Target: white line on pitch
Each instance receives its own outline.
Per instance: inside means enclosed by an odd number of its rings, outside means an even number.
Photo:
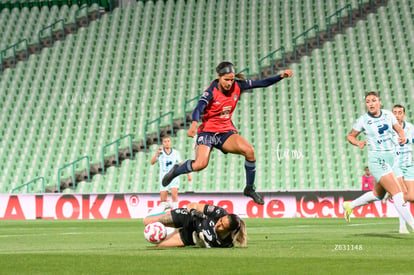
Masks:
[[[377,225],[381,225],[390,224],[388,223],[368,223],[364,224],[350,224],[346,226],[366,226]]]

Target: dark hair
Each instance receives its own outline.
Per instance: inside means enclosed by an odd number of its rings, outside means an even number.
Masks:
[[[400,104],[397,104],[393,106],[393,110],[395,108],[402,108],[404,113],[405,113],[405,107]]]
[[[379,100],[380,98],[380,97],[379,93],[378,93],[374,91],[369,91],[371,92],[366,93],[365,98],[365,100],[368,96],[373,95],[377,97]]]
[[[240,73],[236,73],[234,66],[231,62],[226,61],[222,61],[216,68],[216,71],[220,77],[226,74],[233,73],[234,73],[236,77],[240,79],[245,80],[245,78],[244,74]]]
[[[238,215],[234,214],[230,214],[226,216],[228,216],[229,226],[229,230],[233,231],[236,230],[238,231],[240,229],[241,221],[240,217]]]

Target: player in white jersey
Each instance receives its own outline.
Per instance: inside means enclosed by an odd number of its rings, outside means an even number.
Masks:
[[[404,120],[405,116],[405,110],[404,106],[398,104],[393,107],[393,112],[399,124],[403,129],[406,135],[407,139],[407,143],[403,145],[396,145],[394,171],[399,181],[401,186],[404,191],[404,197],[405,201],[414,202],[414,167],[412,151],[412,147],[414,136],[414,126],[410,123]],[[400,233],[409,233],[406,227],[405,221],[400,217]],[[407,204],[408,209],[410,208],[408,202]]]
[[[173,180],[170,185],[164,187],[161,183],[163,178],[165,174],[169,172],[172,167],[176,164],[181,164],[181,158],[180,153],[176,150],[172,148],[172,142],[170,137],[167,136],[162,138],[162,147],[159,147],[157,151],[151,160],[151,165],[158,161],[160,169],[159,177],[160,185],[160,199],[162,203],[167,202],[168,196],[168,192],[171,191],[172,208],[178,208],[178,192],[180,183],[178,177]],[[191,174],[187,174],[188,181],[191,182]]]
[[[381,109],[381,101],[378,93],[374,92],[368,92],[365,97],[365,101],[368,112],[361,116],[356,122],[347,137],[349,142],[353,145],[363,149],[368,143],[368,164],[369,168],[376,180],[373,191],[364,194],[355,200],[344,202],[343,206],[345,218],[349,223],[353,208],[373,202],[383,197],[386,190],[390,193],[394,201],[394,205],[398,213],[411,228],[414,229],[414,221],[412,216],[405,204],[403,192],[392,169],[394,164],[395,152],[395,143],[392,132],[393,128],[398,135],[398,144],[402,145],[407,142],[406,135],[393,114],[387,110]],[[363,131],[366,135],[366,142],[356,139]]]
[[[396,146],[396,165],[398,173],[397,177],[403,178],[405,183],[411,192],[406,192],[408,193],[405,197],[407,201],[414,201],[414,165],[412,151],[412,145],[414,141],[414,126],[410,123],[404,120],[405,116],[405,108],[401,105],[398,104],[393,107],[393,112],[399,124],[403,129],[406,135],[407,139],[407,143],[403,145]]]

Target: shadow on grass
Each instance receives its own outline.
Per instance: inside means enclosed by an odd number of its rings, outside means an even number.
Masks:
[[[354,234],[354,236],[359,237],[373,237],[382,238],[399,239],[405,239],[405,236],[403,235],[391,232],[389,233],[368,233],[358,234]]]

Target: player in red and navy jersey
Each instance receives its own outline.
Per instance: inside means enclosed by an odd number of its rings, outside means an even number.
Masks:
[[[262,197],[256,193],[254,184],[256,167],[255,160],[256,160],[253,146],[241,136],[237,134],[237,131],[232,122],[231,117],[237,105],[241,94],[250,89],[267,87],[276,83],[284,78],[292,76],[292,70],[285,70],[282,74],[274,76],[261,80],[245,80],[243,74],[236,74],[233,64],[229,62],[222,62],[217,66],[216,71],[218,76],[205,91],[201,97],[192,115],[192,123],[187,135],[193,137],[198,134],[197,139],[196,160],[188,160],[181,165],[175,165],[164,177],[162,181],[162,186],[167,186],[176,176],[194,171],[199,171],[207,167],[213,146],[225,153],[239,154],[245,156],[246,186],[244,190],[244,195],[252,198],[256,203],[263,205],[264,201]],[[198,122],[202,113],[202,122],[197,131]]]

